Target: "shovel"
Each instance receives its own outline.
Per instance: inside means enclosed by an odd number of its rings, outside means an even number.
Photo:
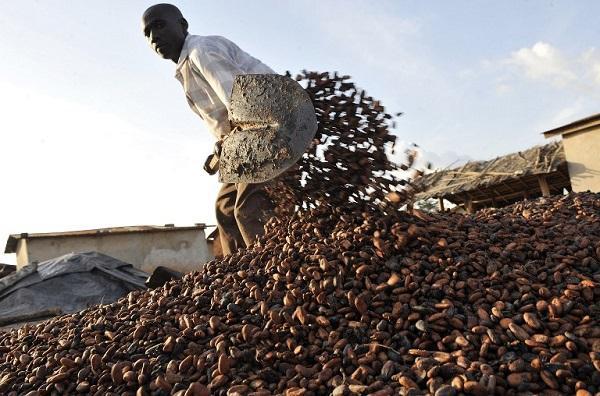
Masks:
[[[219,170],[219,181],[223,183],[262,183],[279,175],[298,161],[309,146],[316,133],[317,125],[315,110],[307,93],[297,82],[288,77],[274,74],[249,74],[236,76],[232,90],[229,117],[232,130],[215,148],[215,155],[208,159],[205,168],[210,173]]]

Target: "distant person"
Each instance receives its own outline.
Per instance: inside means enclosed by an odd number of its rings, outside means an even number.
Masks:
[[[154,51],[163,58],[170,60],[177,64],[175,77],[181,82],[189,105],[193,111],[203,119],[210,132],[220,141],[231,131],[228,116],[232,86],[236,75],[245,74],[274,74],[273,70],[241,49],[231,41],[221,36],[197,36],[188,33],[188,23],[178,8],[170,4],[157,4],[147,9],[143,15],[142,22],[144,34]],[[216,198],[216,215],[218,232],[223,254],[229,254],[254,242],[256,236],[264,233],[264,224],[272,211],[273,205],[263,188],[262,184],[223,183]]]

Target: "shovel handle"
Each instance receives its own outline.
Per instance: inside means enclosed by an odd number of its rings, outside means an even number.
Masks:
[[[207,158],[204,165],[204,169],[208,174],[213,175],[218,171],[219,159],[219,157],[214,154],[210,154]]]
[[[213,154],[209,155],[206,160],[204,165],[204,169],[208,174],[213,175],[218,171],[219,167],[219,159],[221,151],[222,144],[222,140],[220,140],[215,143]]]

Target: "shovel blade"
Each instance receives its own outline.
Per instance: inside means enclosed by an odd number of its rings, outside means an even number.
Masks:
[[[233,86],[229,116],[232,131],[223,141],[219,164],[219,181],[229,183],[261,183],[274,178],[296,163],[306,151],[317,130],[317,121],[314,107],[306,91],[295,81],[288,77],[274,74],[249,74],[236,76]]]

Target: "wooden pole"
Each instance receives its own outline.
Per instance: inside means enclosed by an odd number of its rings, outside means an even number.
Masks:
[[[465,195],[465,210],[470,214],[474,213],[473,201],[472,201],[471,197],[467,195],[466,197]]]
[[[474,212],[474,208],[473,203],[471,199],[468,199],[466,203],[467,211],[469,214],[473,214]]]
[[[445,211],[444,202],[443,202],[444,200],[441,196],[439,199],[439,206],[440,212],[444,212]]]
[[[538,175],[538,182],[543,196],[546,197],[550,196],[550,189],[546,178],[545,175]]]

